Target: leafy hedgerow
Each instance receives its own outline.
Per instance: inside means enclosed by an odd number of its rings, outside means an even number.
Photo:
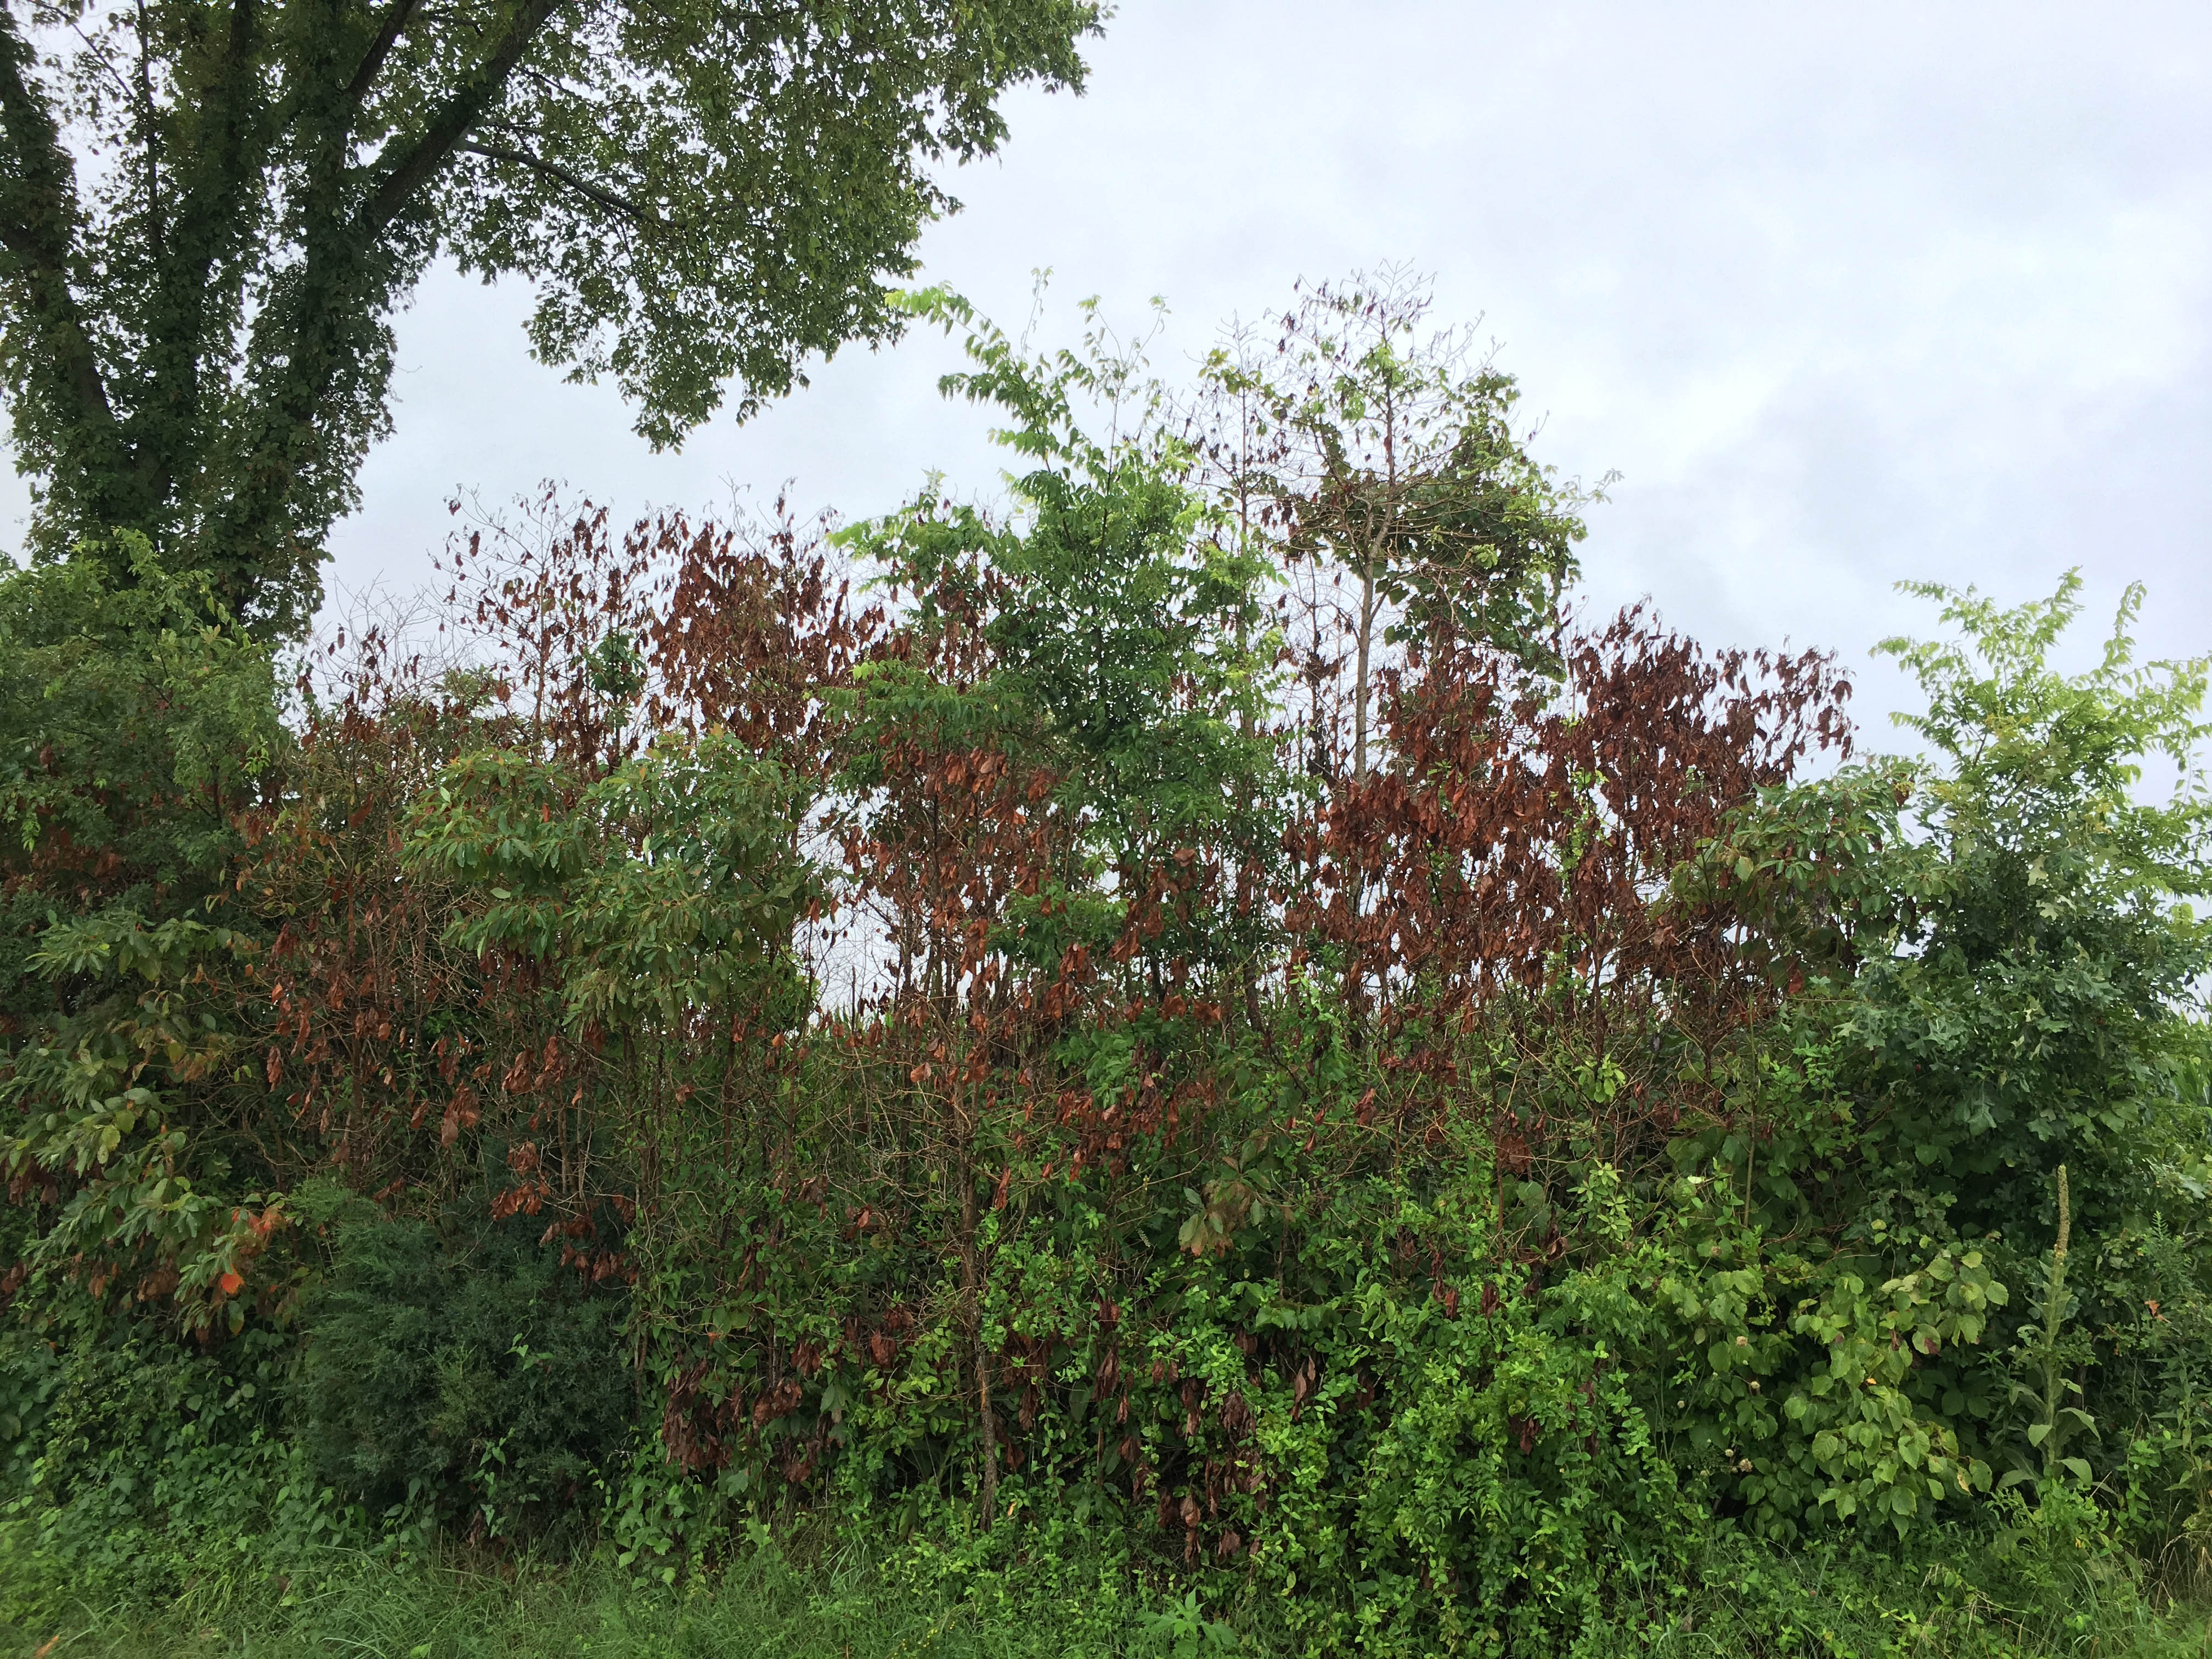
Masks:
[[[414,1548],[441,1524],[488,1552],[596,1540],[622,1573],[696,1583],[778,1529],[825,1529],[943,1585],[1063,1566],[1170,1648],[1237,1628],[1314,1651],[1540,1651],[1670,1626],[1670,1598],[1754,1540],[1768,1559],[1938,1560],[1953,1539],[2003,1560],[2080,1559],[2185,1589],[2209,1560],[2206,982],[2209,803],[2196,767],[2205,665],[2135,665],[2122,628],[2086,676],[2049,666],[2076,590],[2013,611],[1938,592],[1953,640],[1892,647],[1923,685],[1923,760],[1854,760],[1844,682],[1827,658],[1705,652],[1638,612],[1582,629],[1558,612],[1581,499],[1505,441],[1509,388],[1413,340],[1394,289],[1367,350],[1304,318],[1280,368],[1218,357],[1188,421],[1094,321],[1089,351],[1035,360],[944,295],[912,304],[970,338],[960,392],[998,407],[1024,471],[1002,514],[924,495],[827,544],[781,520],[749,538],[669,518],[617,538],[602,515],[462,547],[452,614],[483,650],[434,674],[376,636],[310,666],[292,728],[276,723],[268,659],[219,617],[188,630],[149,557],[127,593],[66,566],[0,582],[9,822],[5,1171],[12,1187],[6,1523],[36,1559],[190,1578],[183,1537],[269,1535],[240,1501],[176,1498],[226,1458],[291,1530]],[[1809,1634],[1745,1589],[1737,1625],[1793,1651]],[[1442,424],[1396,449],[1384,404]],[[2170,799],[2142,784],[2156,756],[2184,769]],[[1420,465],[1382,480],[1357,458],[1388,450]]]

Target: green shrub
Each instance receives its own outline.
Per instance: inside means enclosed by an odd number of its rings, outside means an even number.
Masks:
[[[340,1521],[311,1483],[277,1419],[284,1345],[270,1333],[253,1330],[210,1352],[124,1319],[109,1319],[54,1341],[48,1334],[18,1327],[0,1340],[0,1543],[10,1569],[0,1581],[0,1608],[14,1619],[96,1586],[102,1594],[138,1600],[173,1595],[216,1573],[266,1575],[319,1538],[334,1536]]]
[[[636,1415],[636,1399],[622,1339],[628,1301],[621,1288],[594,1287],[551,1246],[538,1242],[530,1219],[428,1222],[391,1217],[352,1200],[327,1218],[331,1266],[301,1302],[302,1342],[291,1394],[302,1447],[317,1478],[374,1515],[428,1513],[483,1536],[538,1535],[579,1505],[591,1506],[598,1472],[612,1465]]]

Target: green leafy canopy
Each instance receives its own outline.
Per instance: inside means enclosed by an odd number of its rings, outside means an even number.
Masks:
[[[205,567],[233,614],[282,629],[313,614],[321,536],[355,502],[357,465],[386,425],[394,313],[438,256],[488,279],[519,275],[537,287],[532,349],[583,380],[611,374],[655,446],[674,444],[721,405],[733,380],[740,418],[798,381],[806,356],[896,331],[892,289],[924,224],[954,205],[932,168],[992,151],[1006,131],[996,100],[1013,85],[1080,86],[1077,42],[1102,15],[1088,0],[863,0],[828,7],[796,0],[463,0],[449,6],[402,0],[40,1],[0,9],[0,375],[19,465],[36,480],[45,550],[115,526],[143,532],[173,568]]]

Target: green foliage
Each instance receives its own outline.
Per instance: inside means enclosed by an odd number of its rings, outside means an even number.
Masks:
[[[2055,1165],[2072,1164],[2085,1232],[2137,1228],[2203,1180],[2204,1102],[2191,1075],[2197,1044],[2192,1027],[2212,939],[2188,907],[2212,890],[2212,800],[2191,757],[2201,738],[2208,661],[2135,667],[2125,628],[2142,596],[2131,591],[2098,668],[2070,678],[2048,666],[2048,655],[2079,608],[2072,577],[2051,600],[2004,612],[1977,597],[1929,590],[1967,636],[1960,645],[1892,645],[1928,691],[1929,711],[1908,722],[1936,751],[1912,834],[1890,837],[1891,884],[1911,898],[1914,925],[1860,975],[1856,1007],[1844,1027],[1857,1088],[1887,1108],[1863,1136],[1867,1155],[1887,1166],[1893,1210],[1940,1184],[1960,1188],[1954,1225],[1967,1232],[2002,1230],[2031,1214],[2055,1231]],[[2161,751],[2184,768],[2167,804],[2136,800],[2145,761]]]
[[[1533,460],[1510,422],[1520,393],[1516,382],[1487,361],[1472,362],[1468,341],[1455,331],[1423,331],[1433,299],[1426,282],[1400,268],[1387,268],[1339,286],[1317,286],[1296,319],[1294,353],[1273,395],[1277,419],[1301,452],[1304,489],[1296,504],[1294,539],[1304,551],[1332,556],[1375,593],[1399,608],[1393,636],[1480,639],[1527,661],[1559,669],[1554,638],[1559,596],[1578,570],[1574,549],[1587,532],[1578,510],[1598,498]]]
[[[205,1596],[216,1636],[455,1646],[525,1639],[526,1625],[430,1577],[370,1593],[338,1551],[502,1564],[538,1548],[641,1650],[720,1640],[718,1577],[904,1607],[902,1638],[1128,1652],[2040,1651],[2166,1639],[2157,1608],[2212,1588],[2212,1052],[2206,1048],[2204,664],[2135,667],[2122,629],[2087,675],[2051,668],[2075,591],[2014,611],[1940,594],[1955,641],[1894,647],[1924,684],[1929,756],[1792,775],[1844,732],[1824,661],[1700,653],[1634,618],[1553,642],[1569,686],[1529,671],[1541,592],[1485,566],[1431,607],[1407,575],[1413,542],[1370,539],[1359,635],[1386,651],[1374,732],[1290,653],[1284,563],[1350,547],[1256,516],[1095,315],[1082,349],[1036,357],[941,293],[908,309],[964,335],[971,365],[946,390],[992,405],[1023,468],[1003,510],[923,498],[841,537],[875,580],[855,599],[812,554],[642,527],[618,558],[589,526],[481,589],[507,655],[441,681],[365,665],[283,732],[265,654],[138,545],[129,586],[87,562],[33,569],[0,591],[17,965],[0,1085],[9,1192],[0,1493],[22,1616],[52,1617],[78,1577],[134,1596]],[[1372,416],[1367,382],[1436,398],[1437,445],[1465,441],[1464,386],[1393,336],[1332,383],[1304,437]],[[2142,789],[2156,753],[2183,765],[2171,799]],[[294,1605],[268,1623],[246,1607],[281,1579]]]
[[[205,569],[233,614],[276,629],[305,626],[317,605],[322,533],[356,501],[355,476],[368,446],[387,428],[392,315],[439,254],[486,276],[521,276],[538,288],[531,346],[581,380],[613,375],[654,444],[672,444],[716,410],[734,378],[742,415],[793,386],[807,356],[896,332],[890,289],[923,227],[953,206],[934,169],[994,150],[1006,132],[998,100],[1015,85],[1080,86],[1077,44],[1101,15],[1083,0],[868,0],[826,17],[805,3],[556,6],[549,0],[485,0],[456,10],[345,0],[310,15],[240,3],[156,3],[0,19],[0,216],[11,227],[0,267],[3,383],[15,453],[38,480],[43,543],[57,549],[87,533],[143,532],[175,567]]]
[[[1186,1593],[1182,1601],[1171,1604],[1165,1611],[1147,1616],[1142,1627],[1143,1632],[1170,1659],[1199,1659],[1202,1655],[1235,1651],[1238,1645],[1236,1632],[1229,1626],[1206,1618],[1195,1590]]]
[[[143,536],[127,531],[78,561],[9,570],[0,580],[0,743],[6,757],[0,795],[11,896],[27,887],[39,901],[79,900],[88,886],[106,897],[203,893],[240,844],[231,815],[256,798],[258,782],[283,753],[271,656],[223,619],[204,575],[171,574]],[[104,574],[109,563],[121,568],[121,580]],[[10,1005],[23,994],[10,981]]]
[[[451,879],[483,899],[455,917],[448,929],[453,943],[482,957],[496,951],[557,967],[566,1019],[621,1029],[678,1026],[693,1011],[755,998],[786,1010],[780,1024],[794,1024],[804,987],[787,949],[793,923],[818,894],[811,872],[793,848],[798,794],[775,763],[748,754],[725,734],[693,741],[666,740],[585,789],[561,767],[511,751],[483,751],[457,759],[422,809],[410,854],[416,867]]]
[[[1284,319],[1277,362],[1267,364],[1224,347],[1208,361],[1206,378],[1219,394],[1258,413],[1258,432],[1230,446],[1232,494],[1263,500],[1291,556],[1335,566],[1336,584],[1309,597],[1310,672],[1335,654],[1329,635],[1350,643],[1351,772],[1361,779],[1369,772],[1369,706],[1383,647],[1402,643],[1427,652],[1477,641],[1540,676],[1559,676],[1559,599],[1578,568],[1574,550],[1587,532],[1579,510],[1601,496],[1535,461],[1511,422],[1519,386],[1487,360],[1476,361],[1463,331],[1427,329],[1432,286],[1406,267],[1389,267],[1311,288]]]
[[[0,580],[0,741],[9,758],[0,782],[0,816],[8,824],[0,988],[9,1018],[0,1173],[42,1194],[60,1212],[27,1262],[51,1274],[90,1251],[167,1275],[202,1321],[222,1312],[225,1277],[259,1248],[274,1217],[241,1212],[234,1147],[198,1107],[238,1066],[237,969],[258,950],[258,930],[234,899],[235,861],[287,750],[269,650],[241,636],[214,605],[205,575],[171,576],[137,534],[121,535],[131,580],[112,584],[95,561],[34,566]]]
[[[468,1225],[452,1217],[445,1235],[420,1221],[392,1219],[353,1200],[325,1218],[331,1267],[302,1303],[300,1368],[290,1385],[299,1443],[316,1480],[392,1525],[415,1516],[434,1517],[480,1537],[525,1538],[578,1509],[620,1451],[635,1416],[633,1381],[624,1360],[625,1297],[592,1287],[529,1238],[527,1221]],[[309,1192],[300,1200],[303,1217],[313,1218],[332,1200]]]
[[[1711,1127],[1674,1148],[1682,1167],[1712,1169],[1737,1194],[1749,1224],[1771,1237],[1825,1231],[1830,1251],[1806,1250],[1785,1275],[1804,1285],[1796,1328],[1833,1344],[1827,1407],[1858,1394],[1864,1419],[1887,1388],[1893,1423],[1948,1461],[1912,1473],[1988,1489],[1988,1467],[2087,1484],[2121,1451],[2087,1443],[2100,1425],[2141,1430],[2190,1395],[2201,1361],[2165,1309],[2201,1306],[2206,1263],[2179,1239],[2204,1237],[2208,1109],[2202,1068],[2207,934],[2190,908],[2212,887],[2207,795],[2195,765],[2206,663],[2133,666],[2124,627],[2141,599],[2132,592],[2097,668],[2068,678],[2048,661],[2078,606],[2071,578],[2051,600],[2004,611],[1976,597],[1929,589],[1963,639],[1890,646],[1923,680],[1929,708],[1906,721],[1935,750],[1925,766],[1885,762],[1762,798],[1680,883],[1692,902],[1725,894],[1763,929],[1754,959],[1795,994],[1745,1095],[1765,1123],[1759,1139]],[[2182,763],[2178,792],[2165,804],[2139,798],[2143,762],[2159,752]],[[1838,1317],[1837,1301],[1880,1278],[1894,1313]],[[1996,1326],[1982,1356],[1966,1352],[2010,1302],[2005,1287],[2026,1291],[2031,1324]],[[2068,1278],[2068,1227],[2092,1242],[2087,1279]],[[1916,1274],[1942,1290],[1936,1317],[1906,1308]],[[1817,1425],[1821,1403],[1808,1382],[1790,1401]]]
[[[921,626],[951,635],[956,604],[990,648],[989,672],[951,692],[942,665],[870,664],[860,699],[854,789],[873,787],[885,738],[927,732],[945,744],[996,742],[1047,773],[1068,836],[1036,902],[1018,908],[1022,953],[1035,963],[1054,963],[1073,945],[1103,951],[1156,894],[1145,890],[1179,859],[1186,868],[1201,848],[1243,872],[1247,913],[1240,923],[1218,889],[1210,906],[1181,895],[1147,932],[1146,958],[1192,965],[1249,959],[1258,946],[1249,895],[1280,842],[1283,784],[1273,741],[1257,730],[1270,709],[1277,635],[1260,623],[1265,562],[1213,535],[1218,512],[1195,484],[1190,447],[1163,425],[1163,391],[1145,377],[1141,349],[1115,342],[1086,303],[1085,349],[1031,358],[955,295],[930,289],[906,301],[915,314],[964,335],[971,370],[945,377],[944,391],[1003,410],[1010,423],[994,435],[1030,467],[1013,479],[1010,521],[943,501],[934,489],[906,510],[848,532],[847,544],[874,562],[893,593],[914,593]],[[1109,425],[1104,440],[1084,430],[1086,404]]]
[[[97,1585],[100,1595],[149,1601],[173,1597],[192,1583],[263,1577],[313,1547],[349,1539],[344,1519],[313,1483],[283,1431],[283,1345],[265,1336],[247,1337],[214,1354],[198,1352],[119,1319],[81,1327],[59,1343],[14,1329],[0,1353],[0,1445],[8,1478],[0,1511],[0,1616],[10,1622],[42,1616]]]

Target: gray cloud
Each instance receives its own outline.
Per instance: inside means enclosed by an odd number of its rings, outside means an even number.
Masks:
[[[1176,308],[1164,363],[1200,349],[1222,316],[1280,304],[1295,279],[1399,257],[1435,270],[1449,313],[1481,319],[1547,424],[1540,449],[1570,472],[1625,474],[1586,550],[1594,604],[1653,594],[1670,619],[1717,641],[1833,644],[1858,662],[1874,639],[1923,620],[1889,584],[1920,575],[2027,597],[2079,562],[2101,607],[2132,577],[2153,585],[2145,644],[2169,654],[2207,647],[2212,420],[2212,10],[2194,3],[1752,6],[1240,3],[1130,0],[1097,47],[1089,95],[1016,99],[1006,155],[955,180],[969,207],[927,238],[926,276],[956,285],[1010,324],[1027,313],[1031,267],[1054,266],[1062,300],[1096,291],[1128,319],[1157,292]],[[338,580],[412,586],[447,526],[441,502],[457,484],[499,498],[556,476],[623,509],[718,502],[733,481],[859,514],[887,507],[935,466],[972,489],[996,477],[978,412],[940,404],[932,387],[951,353],[934,338],[838,358],[803,392],[747,428],[714,428],[678,456],[648,455],[611,392],[567,386],[523,355],[523,295],[485,291],[444,273],[401,322],[398,429],[364,475],[368,505],[335,538]],[[1865,687],[1877,709],[1901,694],[1879,669]]]

